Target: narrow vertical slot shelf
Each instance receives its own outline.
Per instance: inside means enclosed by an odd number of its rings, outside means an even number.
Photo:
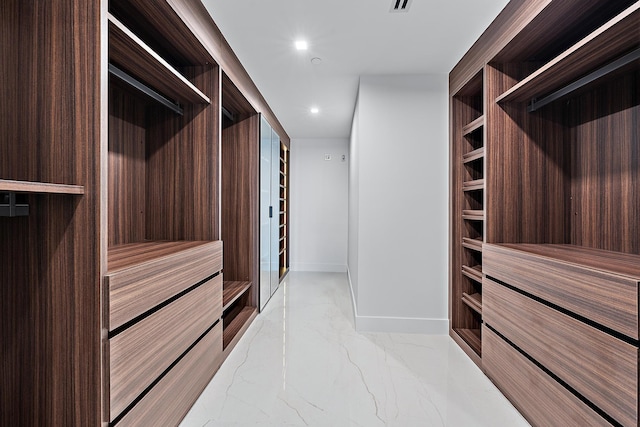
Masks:
[[[452,268],[450,286],[451,310],[450,314],[451,326],[450,334],[476,363],[480,364],[482,311],[481,307],[482,291],[482,246],[484,242],[485,199],[485,143],[484,139],[486,118],[484,108],[484,70],[480,69],[452,98],[452,149],[451,166],[453,173],[451,221],[454,225],[452,229],[451,262]]]

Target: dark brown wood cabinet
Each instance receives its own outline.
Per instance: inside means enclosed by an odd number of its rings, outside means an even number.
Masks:
[[[638,289],[640,273],[640,240],[638,230],[640,207],[640,125],[640,1],[511,1],[450,74],[451,181],[450,334],[533,424],[638,425]]]
[[[199,0],[115,0],[28,2],[8,0],[0,5],[2,20],[0,73],[2,77],[0,111],[0,290],[2,324],[0,368],[0,425],[173,425],[178,424],[257,314],[258,258],[258,122],[260,114],[267,116],[288,148],[288,136]],[[232,111],[235,122],[230,128],[222,112]]]

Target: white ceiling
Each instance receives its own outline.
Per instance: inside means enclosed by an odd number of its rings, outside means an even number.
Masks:
[[[405,74],[448,73],[509,0],[412,0],[407,13],[390,13],[393,0],[201,0],[291,138],[348,138],[356,99],[359,76],[367,74]],[[293,42],[303,38],[310,44],[307,51],[296,51]],[[311,105],[320,108],[318,116],[310,113]],[[321,65],[311,64],[312,57],[322,58]]]

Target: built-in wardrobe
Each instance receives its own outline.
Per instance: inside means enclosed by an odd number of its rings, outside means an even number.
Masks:
[[[116,0],[24,2],[11,0],[1,2],[0,75],[2,79],[0,109],[0,302],[2,326],[0,364],[0,425],[174,425],[179,423],[259,311],[259,188],[260,116],[270,121],[288,151],[288,136],[199,0]]]
[[[638,425],[638,394],[640,237],[640,1],[512,0],[450,73],[450,316],[450,335],[533,425]]]

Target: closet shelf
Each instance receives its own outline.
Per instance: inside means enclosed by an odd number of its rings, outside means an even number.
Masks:
[[[52,194],[75,195],[83,195],[85,191],[84,186],[48,183],[31,181],[24,181],[0,179],[0,192],[30,193],[39,194]]]
[[[484,179],[476,179],[478,180],[467,181],[463,183],[463,191],[468,191],[483,190],[484,188]]]
[[[477,282],[482,283],[482,276],[483,274],[481,265],[474,266],[472,267],[464,265],[462,267],[462,273],[469,278]]]
[[[176,101],[187,104],[210,104],[210,99],[167,62],[162,58],[123,24],[109,13],[109,60],[114,62],[119,67],[132,74],[132,76],[149,85],[164,95],[169,97]]]
[[[479,238],[480,239],[475,239],[464,237],[462,240],[462,246],[466,248],[480,252],[482,252],[482,250],[483,240]]]
[[[248,290],[251,286],[251,282],[243,281],[223,281],[223,311],[227,309],[230,306]]]
[[[462,130],[463,136],[465,136],[477,130],[483,126],[484,124],[484,115],[482,115],[468,124],[463,127]]]
[[[480,221],[484,220],[484,210],[463,210],[462,213],[462,218],[466,220],[471,220]]]
[[[463,163],[468,163],[479,159],[484,158],[485,153],[485,149],[484,147],[480,147],[480,148],[474,150],[470,152],[463,155]]]
[[[464,293],[463,292],[462,301],[472,309],[481,315],[482,313],[482,295],[479,293],[470,294]]]
[[[233,341],[236,336],[240,334],[240,333],[244,328],[248,327],[250,319],[258,313],[256,307],[246,306],[236,315],[230,323],[224,324],[223,337],[223,349],[226,349]]]
[[[479,355],[481,355],[481,333],[480,329],[454,329],[454,333],[455,332]]]
[[[622,54],[639,46],[638,31],[640,24],[640,3],[637,2],[599,28],[498,97],[496,103],[511,101],[519,102],[528,101],[536,97],[547,94],[580,78],[591,71],[617,58]]]

